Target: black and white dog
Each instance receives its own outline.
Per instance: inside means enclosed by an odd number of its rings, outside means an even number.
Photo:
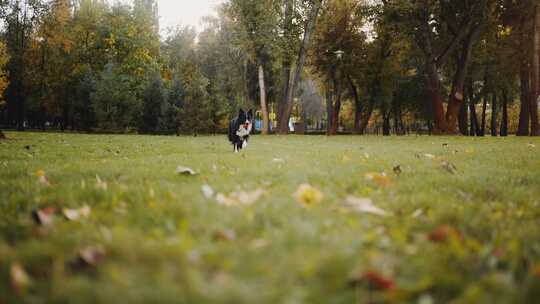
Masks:
[[[228,135],[229,141],[233,144],[235,152],[239,152],[241,149],[246,148],[252,128],[253,115],[253,111],[249,110],[247,113],[240,109],[238,117],[232,120],[229,125]]]

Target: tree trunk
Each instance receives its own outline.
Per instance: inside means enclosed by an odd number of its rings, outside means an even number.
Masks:
[[[486,93],[483,100],[482,116],[481,129],[480,135],[483,136],[485,136],[486,115],[486,111],[487,105],[488,94]]]
[[[474,27],[467,36],[463,48],[463,50],[458,63],[458,67],[453,81],[452,92],[448,106],[446,115],[447,125],[446,133],[453,134],[457,134],[458,120],[459,112],[464,99],[464,85],[472,52],[473,45],[480,33],[480,27]]]
[[[277,112],[278,114],[278,122],[281,121],[281,116],[285,111],[289,89],[291,74],[291,58],[288,53],[284,53],[282,61],[281,92],[280,101],[279,99]],[[292,32],[293,6],[293,0],[285,0],[284,22],[283,31],[285,39],[291,39]]]
[[[266,91],[265,84],[264,69],[262,64],[261,63],[259,64],[258,73],[260,92],[260,104],[263,118],[263,122],[262,129],[261,131],[263,135],[267,135],[269,132],[268,127],[269,129],[269,116],[266,99]]]
[[[539,64],[540,56],[540,4],[536,3],[534,7],[533,32],[533,44],[531,56],[531,63],[530,67],[531,83],[529,105],[530,118],[531,126],[531,136],[540,136],[540,130],[538,112],[538,99],[540,91],[539,83],[540,79],[540,62]]]
[[[495,92],[492,97],[491,122],[491,136],[497,137],[495,136],[499,135],[497,133],[497,95]]]
[[[391,127],[390,124],[390,111],[383,110],[383,124],[382,126],[383,136],[390,136]]]
[[[468,119],[468,111],[467,104],[464,102],[463,102],[460,109],[459,116],[459,129],[461,134],[464,135],[468,135],[468,123],[467,125]]]
[[[502,110],[502,118],[500,131],[500,135],[503,136],[508,136],[508,98],[506,90],[503,90],[503,94],[502,95],[503,99]]]
[[[518,128],[516,136],[529,136],[529,117],[530,119],[529,110],[530,105],[529,102],[529,78],[527,66],[527,62],[521,61],[520,80],[520,86],[521,90],[520,101],[520,111]]]
[[[349,76],[348,79],[350,85],[354,100],[355,104],[355,110],[354,108],[355,113],[354,118],[354,127],[353,134],[361,134],[360,126],[361,122],[361,116],[362,110],[360,98],[357,88],[352,80]]]
[[[442,95],[440,91],[441,86],[439,76],[436,65],[432,60],[428,60],[427,68],[428,74],[428,87],[431,98],[431,103],[433,116],[434,130],[434,134],[442,134],[446,132],[447,128],[446,119],[445,119]]]
[[[471,123],[470,136],[480,136],[480,132],[477,115],[476,112],[476,105],[474,101],[472,100],[470,100],[470,105],[469,103],[470,111],[470,117]]]
[[[294,104],[293,99],[294,91],[302,73],[306,58],[307,52],[314,29],[317,18],[321,5],[321,0],[315,0],[308,19],[306,28],[305,28],[303,41],[300,49],[294,75],[290,80],[287,89],[286,99],[283,103],[282,113],[279,113],[280,117],[278,123],[278,133],[283,134],[287,134],[289,130],[288,127],[288,122],[290,118]]]
[[[333,98],[332,94],[330,81],[327,81],[326,92],[326,101],[327,121],[327,125],[326,127],[327,131],[327,135],[331,135],[332,122],[333,114]]]
[[[340,119],[339,118],[341,106],[342,90],[341,78],[337,77],[334,82],[335,83],[334,88],[335,86],[335,101],[334,106],[332,112],[332,122],[330,132],[329,136],[330,135],[336,135],[338,132]]]

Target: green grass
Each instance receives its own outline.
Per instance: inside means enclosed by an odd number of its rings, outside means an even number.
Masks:
[[[527,138],[391,137],[254,136],[246,152],[235,155],[224,137],[176,137],[81,135],[35,133],[6,133],[10,140],[0,141],[0,303],[366,303],[370,301],[377,303],[533,303],[540,295],[540,140]],[[32,210],[48,207],[76,208],[89,205],[92,211],[88,219],[72,222],[56,214],[52,228],[42,229],[31,217]],[[220,193],[265,189],[265,195],[253,205],[227,207],[203,196],[201,188],[205,183]],[[376,206],[392,214],[386,217],[354,212],[342,206],[347,195],[371,198]],[[301,183],[309,183],[324,193],[324,199],[312,208],[304,208],[292,195]],[[88,246],[102,247],[106,256],[94,267],[77,267],[78,251]],[[365,178],[367,172],[386,172],[390,185],[383,187]],[[30,279],[30,283],[12,282],[11,267],[20,264]],[[190,167],[200,173],[195,176],[180,176],[174,172],[179,165]],[[452,174],[440,166],[444,159],[457,166],[457,174]],[[375,276],[382,276],[394,287],[381,290]],[[51,186],[38,182],[37,170],[45,172]],[[107,183],[107,190],[96,188],[96,174]],[[398,177],[392,170],[398,164],[404,172]]]

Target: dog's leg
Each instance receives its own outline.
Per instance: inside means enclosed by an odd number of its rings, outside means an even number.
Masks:
[[[243,149],[247,148],[248,143],[247,140],[244,140],[242,143],[242,147]]]

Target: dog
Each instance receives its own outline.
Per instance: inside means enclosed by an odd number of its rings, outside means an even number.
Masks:
[[[235,154],[236,153],[245,148],[246,148],[248,143],[250,134],[252,130],[253,112],[251,109],[247,113],[241,108],[237,117],[230,121],[228,133],[228,137],[231,144],[233,144]]]

